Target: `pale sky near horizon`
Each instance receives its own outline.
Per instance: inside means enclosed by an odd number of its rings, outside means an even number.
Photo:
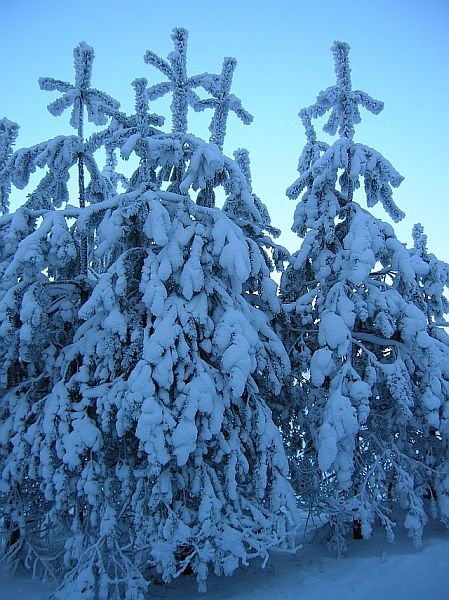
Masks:
[[[57,96],[40,90],[36,81],[43,75],[73,81],[73,49],[82,39],[96,48],[92,84],[121,101],[122,109],[130,113],[133,107],[133,91],[129,83],[137,77],[145,77],[153,84],[164,80],[163,75],[143,62],[143,54],[148,48],[165,58],[172,48],[170,33],[175,25],[189,29],[188,74],[221,71],[222,58],[233,55],[238,61],[232,92],[240,97],[245,108],[254,115],[254,122],[246,127],[231,113],[224,151],[230,156],[237,147],[247,147],[251,155],[253,188],[268,207],[274,225],[282,230],[281,241],[293,252],[300,242],[290,230],[295,203],[288,200],[284,190],[297,178],[297,160],[306,140],[297,114],[300,108],[312,104],[320,91],[335,82],[330,46],[335,39],[350,43],[353,89],[361,89],[385,103],[384,111],[376,117],[362,109],[362,123],[356,129],[355,139],[381,152],[405,178],[393,198],[407,216],[395,229],[400,240],[409,243],[412,224],[422,222],[429,239],[429,250],[449,262],[449,212],[447,182],[449,174],[449,122],[446,109],[449,104],[449,0],[350,0],[306,2],[302,0],[229,0],[225,3],[200,0],[168,0],[156,3],[151,0],[39,0],[0,0],[0,82],[0,113],[22,126],[16,147],[29,146],[59,134],[69,133],[69,111],[57,119],[48,113],[45,106]],[[210,115],[203,112],[190,121],[190,132],[207,138]],[[168,117],[166,104],[156,101],[150,108]],[[382,209],[375,209],[376,216],[388,220]]]

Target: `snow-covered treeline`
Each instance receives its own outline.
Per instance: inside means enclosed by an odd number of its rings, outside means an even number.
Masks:
[[[270,548],[294,549],[299,506],[328,517],[330,540],[341,550],[348,530],[367,538],[377,521],[394,537],[393,508],[405,508],[405,526],[417,544],[428,518],[449,519],[449,339],[445,331],[449,267],[428,252],[422,227],[414,226],[414,248],[408,249],[396,237],[392,226],[373,217],[368,209],[379,201],[394,222],[403,216],[391,197],[402,178],[378,151],[354,141],[354,126],[360,121],[359,104],[377,115],[384,106],[366,93],[352,90],[347,43],[334,43],[337,82],[300,113],[308,138],[299,162],[299,176],[286,193],[298,203],[293,228],[302,240],[292,256],[279,244],[266,207],[252,190],[249,153],[237,148],[232,158],[222,154],[228,118],[234,113],[246,125],[253,119],[231,90],[236,59],[225,58],[219,74],[187,74],[187,31],[178,27],[172,33],[173,49],[166,60],[147,50],[143,60],[165,76],[160,84],[134,79],[135,113],[123,114],[118,101],[91,86],[94,50],[83,41],[74,49],[74,84],[49,77],[39,79],[42,90],[60,93],[47,107],[57,117],[70,108],[72,132],[27,148],[14,149],[19,126],[5,118],[0,121],[0,483],[3,561],[13,569],[18,563],[60,582],[54,600],[142,600],[150,583],[192,573],[203,590],[210,573],[229,575],[255,557],[267,558]],[[188,111],[211,111],[208,142],[189,132]],[[150,112],[150,101],[171,93],[171,132],[164,131],[164,117]],[[324,131],[340,138],[331,145],[318,141],[312,120],[332,110]],[[26,191],[28,200],[10,213],[9,201],[17,189]],[[275,269],[282,273],[279,295],[272,275]],[[77,180],[76,198],[68,182],[71,176]]]

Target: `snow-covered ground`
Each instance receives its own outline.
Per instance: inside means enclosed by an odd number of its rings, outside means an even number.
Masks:
[[[295,556],[276,552],[262,571],[259,564],[254,563],[230,577],[210,577],[208,594],[198,594],[192,577],[183,577],[167,585],[152,586],[149,597],[167,600],[298,600],[443,600],[449,599],[449,531],[441,525],[433,525],[431,531],[427,531],[422,549],[415,549],[402,531],[398,532],[396,541],[392,544],[387,543],[382,532],[377,532],[371,540],[350,541],[347,558],[338,559],[320,543],[306,540]],[[44,600],[53,588],[25,576],[9,577],[3,574],[0,578],[0,600]]]

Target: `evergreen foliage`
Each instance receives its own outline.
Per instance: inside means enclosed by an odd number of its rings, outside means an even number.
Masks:
[[[239,148],[231,158],[222,153],[230,111],[248,125],[252,118],[231,90],[236,61],[225,57],[220,74],[187,75],[187,30],[175,28],[172,35],[174,48],[166,60],[147,50],[143,60],[167,77],[164,83],[149,84],[146,78],[134,79],[135,111],[127,115],[116,100],[91,86],[94,50],[82,41],[74,50],[75,83],[40,78],[41,89],[62,94],[47,107],[57,117],[70,107],[74,135],[62,135],[27,148],[14,149],[19,127],[4,117],[0,122],[0,508],[2,561],[12,569],[20,564],[60,582],[53,600],[143,600],[150,584],[193,573],[202,591],[210,573],[229,575],[256,556],[266,561],[272,547],[293,548],[299,506],[327,517],[331,542],[342,551],[347,530],[367,538],[379,520],[392,540],[399,507],[412,540],[419,545],[426,520],[434,517],[449,523],[449,337],[447,333],[449,266],[428,252],[427,239],[419,223],[413,230],[414,246],[409,249],[397,239],[392,226],[368,212],[378,202],[395,223],[404,216],[392,199],[403,178],[379,152],[353,140],[361,106],[378,115],[384,104],[352,88],[347,43],[333,43],[337,83],[319,94],[315,103],[299,112],[307,137],[298,165],[299,176],[286,192],[297,204],[293,229],[303,241],[293,256],[273,240],[279,236],[265,206],[252,189],[249,151]],[[208,143],[188,131],[189,108],[213,110]],[[164,117],[150,111],[150,101],[171,93],[171,132],[163,131]],[[331,144],[318,140],[312,121],[331,111],[323,131],[340,137]],[[26,203],[9,213],[14,188],[27,190]],[[271,273],[282,270],[280,296]],[[68,181],[77,171],[77,199]],[[44,174],[34,188],[29,181],[34,172]],[[98,128],[86,135],[86,118]],[[225,202],[216,207],[216,188]]]
[[[316,103],[300,112],[308,140],[299,162],[299,177],[286,192],[291,199],[302,197],[296,208],[293,229],[303,241],[282,276],[281,289],[285,318],[284,340],[291,360],[293,377],[290,389],[290,414],[282,423],[296,489],[305,507],[328,515],[332,540],[341,550],[347,526],[354,526],[355,535],[369,537],[374,522],[379,519],[392,538],[395,506],[405,509],[405,526],[417,544],[429,514],[448,520],[448,490],[444,475],[448,469],[449,347],[444,318],[447,302],[442,293],[448,284],[448,266],[427,255],[421,229],[415,228],[416,248],[409,250],[397,240],[392,226],[372,216],[358,201],[361,178],[368,208],[380,201],[394,222],[404,215],[393,202],[392,191],[403,179],[378,151],[353,141],[354,127],[360,120],[359,104],[377,115],[383,105],[361,91],[352,92],[347,43],[336,42],[333,47],[337,83],[319,94]],[[317,140],[311,120],[331,110],[331,115],[323,130],[332,135],[339,131],[339,139],[330,146]]]
[[[89,169],[93,187],[98,186],[99,173],[93,155],[99,144],[84,144],[84,114],[86,110],[89,121],[99,125],[105,125],[108,121],[111,114],[118,110],[119,106],[118,102],[105,93],[91,87],[91,79],[94,54],[93,48],[82,41],[74,50],[75,85],[49,77],[39,78],[39,84],[42,90],[62,92],[62,96],[49,104],[48,109],[52,115],[58,116],[72,105],[70,124],[77,132],[76,160],[78,168],[78,184],[79,204],[80,208],[84,208],[86,204],[84,178],[84,165]],[[88,241],[85,233],[81,232],[80,239],[80,274],[86,276],[88,267]],[[49,177],[56,188],[67,179],[58,170],[49,165]],[[56,147],[54,154],[58,160],[61,155],[66,158],[65,148]],[[42,189],[38,200],[43,199],[47,193],[47,189]],[[58,203],[67,199],[67,190],[62,198],[58,199]],[[37,152],[40,157],[42,153],[38,147]],[[74,148],[71,154],[73,164]],[[49,187],[47,181],[45,187]]]
[[[12,150],[18,133],[18,125],[3,117],[0,121],[0,212],[4,214],[8,211],[9,205],[9,195],[11,191],[10,175],[11,161]]]
[[[240,100],[235,95],[230,93],[233,76],[237,63],[236,59],[228,57],[224,59],[221,75],[207,78],[204,79],[203,85],[208,92],[212,94],[213,98],[208,98],[195,103],[194,108],[198,111],[210,108],[214,108],[214,114],[209,129],[211,133],[210,142],[217,144],[222,150],[226,133],[226,128],[229,112],[233,111],[243,123],[248,124],[252,123],[253,117],[243,107]]]
[[[0,302],[1,325],[0,486],[4,518],[9,534],[5,557],[12,567],[20,561],[61,580],[55,599],[142,599],[149,583],[158,577],[167,582],[184,572],[195,572],[199,587],[204,590],[209,572],[228,575],[254,557],[267,558],[270,547],[289,546],[296,516],[296,501],[288,480],[288,461],[268,404],[278,396],[290,369],[286,352],[271,323],[281,308],[270,273],[283,251],[271,241],[269,217],[264,205],[253,195],[247,177],[236,161],[223,155],[217,143],[207,143],[186,132],[186,110],[192,81],[185,78],[185,30],[175,29],[175,48],[167,64],[148,51],[145,61],[156,64],[174,81],[172,109],[173,133],[161,132],[162,118],[149,112],[149,100],[157,94],[144,78],[133,81],[137,102],[133,116],[120,113],[117,102],[90,87],[93,50],[83,42],[75,50],[75,85],[51,79],[40,80],[42,89],[60,91],[64,95],[49,106],[54,115],[73,105],[71,123],[77,127],[77,136],[63,136],[11,154],[12,128],[4,121],[2,185],[25,188],[34,169],[47,166],[47,174],[24,206],[0,219],[2,248]],[[79,180],[78,208],[69,204],[68,172],[78,164]],[[133,154],[139,165],[129,179],[117,172],[117,151],[125,161]],[[223,210],[203,201],[220,184],[226,198]],[[107,127],[83,139],[84,109],[93,122]],[[94,155],[99,148],[106,149],[106,164],[101,170]],[[84,164],[90,175],[89,186],[83,186]]]
[[[148,90],[148,96],[151,101],[168,93],[172,94],[171,110],[172,116],[172,133],[187,134],[188,120],[188,105],[195,107],[201,98],[193,90],[200,86],[209,75],[205,74],[191,77],[187,77],[187,48],[188,32],[183,28],[174,28],[171,38],[174,44],[174,50],[168,55],[168,61],[163,59],[149,49],[145,54],[144,59],[146,63],[156,68],[167,77],[168,82],[152,85]]]

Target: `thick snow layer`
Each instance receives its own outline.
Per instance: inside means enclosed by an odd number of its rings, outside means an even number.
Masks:
[[[279,552],[273,553],[265,568],[261,569],[259,563],[253,562],[249,567],[239,570],[230,578],[212,576],[208,582],[209,591],[206,595],[197,592],[193,577],[182,577],[167,585],[153,585],[149,597],[171,600],[271,600],[275,597],[281,597],[285,600],[399,600],[447,599],[449,587],[449,571],[447,567],[447,557],[449,553],[449,532],[443,526],[433,525],[432,531],[427,530],[422,549],[415,549],[404,532],[398,532],[396,541],[391,544],[387,542],[383,533],[378,531],[371,540],[350,541],[346,558],[335,558],[321,542],[304,540],[297,554],[291,555]],[[0,600],[45,600],[52,587],[22,576],[9,577],[0,574]]]

